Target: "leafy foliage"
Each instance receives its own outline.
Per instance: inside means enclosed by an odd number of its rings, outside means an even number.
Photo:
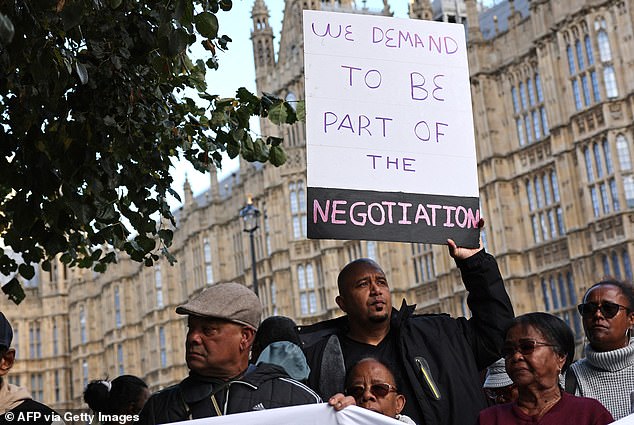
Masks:
[[[33,264],[41,263],[45,271],[58,254],[64,264],[104,271],[109,263],[116,262],[116,251],[124,251],[133,259],[151,266],[162,254],[174,261],[168,250],[173,236],[170,224],[175,224],[166,199],[169,193],[178,198],[168,171],[172,160],[182,155],[201,171],[221,165],[221,152],[226,151],[232,158],[240,155],[248,161],[270,162],[279,167],[286,159],[278,138],[252,140],[248,119],[253,115],[268,116],[277,124],[296,122],[297,116],[289,104],[267,93],[260,98],[241,87],[234,98],[220,98],[207,92],[205,73],[218,67],[216,51],[226,49],[231,37],[220,35],[217,12],[231,10],[231,0],[0,0],[0,157],[0,235],[4,245],[22,257],[18,261],[0,248],[0,273],[9,276],[18,272],[25,280],[34,276]],[[3,288],[16,303],[24,296],[16,278]],[[209,56],[193,61],[188,52],[193,43],[201,43]],[[185,93],[196,93],[209,104],[202,107]]]

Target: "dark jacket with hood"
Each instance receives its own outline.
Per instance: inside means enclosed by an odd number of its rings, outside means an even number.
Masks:
[[[390,328],[396,341],[395,348],[398,358],[389,362],[401,364],[405,375],[400,378],[408,380],[416,396],[415,400],[407,399],[403,413],[409,416],[419,425],[475,425],[479,411],[487,406],[481,386],[480,371],[499,358],[506,328],[515,315],[495,259],[482,250],[467,259],[457,261],[465,286],[469,293],[467,301],[473,316],[469,319],[461,317],[455,319],[446,314],[414,315],[415,305],[408,306],[404,300],[400,310],[393,309]],[[338,337],[347,333],[348,317],[344,316],[299,329],[311,373],[308,383],[325,399],[343,390],[346,373],[344,359]]]
[[[321,402],[320,397],[308,387],[290,378],[280,366],[262,363],[256,367],[251,366],[249,371],[243,377],[227,382],[203,377],[193,373],[178,384],[167,388],[152,395],[145,404],[140,414],[139,424],[160,424],[207,417],[218,416],[212,402],[212,394],[217,401],[219,409],[222,415]]]

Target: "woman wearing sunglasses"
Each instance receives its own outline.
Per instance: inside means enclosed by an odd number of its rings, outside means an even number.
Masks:
[[[350,371],[346,380],[346,395],[339,393],[330,398],[329,402],[336,410],[340,410],[350,405],[356,405],[396,419],[406,424],[417,425],[412,419],[405,415],[400,414],[405,404],[405,396],[398,391],[394,375],[388,366],[376,358],[368,357],[357,362]]]
[[[516,317],[506,332],[502,353],[508,375],[517,386],[518,394],[517,400],[511,403],[495,405],[480,412],[477,424],[486,425],[528,424],[551,425],[571,424],[580,425],[601,425],[613,422],[612,415],[596,400],[591,398],[577,397],[567,393],[559,386],[560,374],[566,370],[574,357],[574,337],[572,331],[564,321],[549,313],[535,312]]]
[[[575,394],[598,399],[611,413],[616,420],[631,414],[630,392],[634,391],[634,343],[631,336],[631,331],[634,324],[634,288],[629,284],[616,280],[605,280],[591,286],[584,296],[583,303],[578,306],[588,343],[585,348],[585,357],[572,365],[566,377],[566,389]]]

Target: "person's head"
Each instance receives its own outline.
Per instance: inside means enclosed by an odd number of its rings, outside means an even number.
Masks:
[[[518,396],[517,387],[506,373],[504,357],[497,361],[488,367],[483,385],[486,395],[497,404],[502,404],[514,401],[516,400]]]
[[[271,316],[262,321],[256,333],[251,352],[251,358],[253,363],[255,363],[263,350],[273,342],[287,341],[295,344],[300,347],[302,344],[296,327],[296,323],[290,318],[283,316]]]
[[[111,381],[105,380],[99,380],[91,381],[86,388],[83,395],[84,400],[93,412],[98,412],[110,415],[131,415],[138,414],[149,397],[150,393],[147,384],[141,379],[132,375],[122,375]]]
[[[345,266],[339,274],[338,279],[339,294],[336,298],[336,303],[347,314],[349,318],[357,323],[385,323],[389,324],[389,320],[392,308],[390,290],[386,276],[380,266],[373,260],[364,258],[353,261]]]
[[[188,330],[186,338],[186,363],[192,372],[209,377],[228,379],[241,374],[247,368],[250,350],[255,334],[260,322],[262,308],[258,297],[247,287],[238,283],[224,283],[214,285],[206,289],[185,304],[177,307],[176,312],[188,316]]]
[[[15,359],[15,350],[11,347],[13,335],[13,331],[11,325],[2,312],[0,312],[0,382],[2,382],[3,377],[8,374],[14,363]]]
[[[346,382],[346,394],[355,398],[355,401],[358,406],[380,413],[393,418],[402,411],[406,401],[405,396],[398,391],[395,376],[387,365],[375,358],[364,358],[355,364],[350,370],[347,375]]]
[[[511,379],[520,389],[532,386],[539,388],[549,388],[559,384],[559,374],[565,371],[572,362],[574,355],[574,336],[572,331],[564,321],[553,315],[541,312],[535,312],[522,315],[515,318],[507,329],[502,354],[505,360],[506,371]]]
[[[600,352],[610,351],[627,346],[629,343],[631,330],[634,325],[634,289],[631,284],[613,279],[608,279],[595,284],[587,290],[578,309],[582,317],[585,334],[592,348]]]

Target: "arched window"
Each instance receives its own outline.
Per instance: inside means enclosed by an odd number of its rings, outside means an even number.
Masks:
[[[86,324],[86,319],[85,310],[83,306],[81,306],[79,312],[80,335],[80,339],[81,343],[86,343],[87,341]]]
[[[531,183],[528,179],[526,182],[526,189],[529,206],[529,210],[532,211],[535,209],[535,204],[533,192]]]
[[[552,184],[553,194],[555,202],[560,202],[559,190],[556,173],[553,170],[550,175]]]
[[[627,251],[628,250],[623,250],[622,253],[622,258],[625,275],[626,279],[631,282],[633,278],[632,271],[632,269],[629,255]]]
[[[610,147],[608,141],[604,139],[602,142],[602,146],[604,158],[605,159],[606,169],[607,174],[611,174],[614,172],[612,160],[610,151]]]
[[[292,92],[290,92],[286,95],[285,99],[287,103],[288,102],[293,109],[295,110],[297,105],[297,99],[296,95]]]
[[[566,50],[569,68],[569,72],[571,76],[575,75],[575,70],[574,57],[573,50],[571,45],[567,45]]]
[[[540,181],[538,177],[534,177],[534,184],[536,196],[537,206],[538,208],[542,208],[544,204],[544,201],[543,194]]]
[[[605,30],[601,29],[597,34],[597,38],[600,58],[601,62],[607,62],[612,60],[611,50],[610,47],[609,38]]]
[[[597,143],[593,143],[593,151],[595,163],[596,164],[597,176],[600,180],[603,176],[603,170],[600,152],[599,147]]]
[[[550,293],[545,279],[542,279],[541,282],[542,291],[544,303],[544,310],[546,311],[550,311],[551,309]]]
[[[613,66],[605,66],[603,71],[604,75],[604,83],[606,87],[606,94],[608,98],[613,98],[618,97],[618,90],[616,81],[616,77]]]
[[[602,257],[602,261],[603,271],[604,277],[610,276],[612,275],[610,267],[609,260],[607,255],[603,255]]]
[[[577,39],[575,42],[575,46],[577,57],[577,61],[579,69],[581,70],[585,68],[585,65],[583,55],[583,51],[581,42]]]
[[[627,140],[623,135],[618,135],[616,139],[617,156],[618,158],[621,171],[628,171],[632,169],[632,166],[630,152]]]
[[[584,156],[586,168],[586,170],[588,182],[593,182],[594,180],[594,174],[592,160],[590,150],[587,146],[584,150]]]
[[[513,86],[511,89],[512,100],[513,104],[514,112],[517,113],[520,111],[519,102],[516,88]]]
[[[620,267],[619,258],[616,252],[612,251],[612,264],[614,272],[614,276],[617,278],[621,279],[621,272]]]
[[[121,311],[120,300],[119,287],[115,285],[114,290],[114,299],[115,321],[115,326],[116,328],[120,328],[122,324],[121,317]]]
[[[588,63],[590,66],[594,65],[593,51],[591,37],[590,39],[589,35],[585,35],[584,40],[586,55],[588,59]]]

